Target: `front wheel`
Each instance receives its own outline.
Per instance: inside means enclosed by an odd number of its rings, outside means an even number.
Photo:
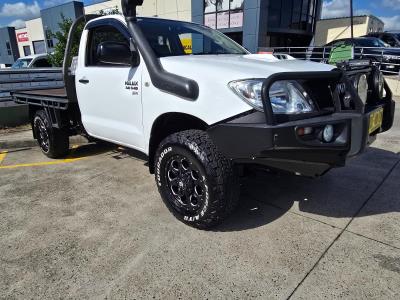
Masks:
[[[69,137],[67,133],[62,130],[52,127],[51,122],[47,114],[44,110],[38,110],[35,114],[33,120],[33,129],[35,136],[42,151],[47,157],[52,158],[59,158],[64,156],[68,154],[69,148]]]
[[[198,130],[188,130],[170,135],[162,141],[156,153],[155,162],[155,178],[161,197],[168,208],[179,220],[196,228],[205,229],[212,227],[221,221],[231,213],[237,204],[239,196],[239,186],[231,162],[220,153],[209,137],[206,132]]]

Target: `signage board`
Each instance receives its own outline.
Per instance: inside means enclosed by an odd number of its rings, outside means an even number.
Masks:
[[[25,42],[29,41],[28,34],[27,32],[19,32],[21,33],[17,33],[17,41],[20,42]]]

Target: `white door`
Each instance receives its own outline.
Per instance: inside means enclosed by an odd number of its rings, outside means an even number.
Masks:
[[[142,120],[142,84],[141,80],[142,64],[137,67],[132,67],[127,64],[122,55],[116,55],[112,63],[106,63],[99,56],[98,48],[105,43],[125,43],[129,47],[127,30],[119,26],[99,24],[97,27],[94,22],[87,33],[87,47],[79,50],[86,53],[84,59],[80,59],[79,66],[76,71],[76,88],[83,124],[87,132],[95,137],[131,147],[140,150],[144,149],[143,127]]]

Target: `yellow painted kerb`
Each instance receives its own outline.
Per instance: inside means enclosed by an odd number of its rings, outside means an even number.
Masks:
[[[84,159],[86,157],[72,158],[71,157],[74,153],[78,147],[77,145],[73,145],[71,151],[69,155],[66,159],[53,161],[46,162],[28,163],[23,164],[7,165],[2,166],[2,163],[6,156],[8,151],[0,152],[0,169],[10,169],[26,167],[46,166],[51,165],[56,165],[61,164],[70,163]]]
[[[7,154],[7,151],[2,151],[4,152],[0,152],[0,167],[5,158]]]
[[[5,166],[0,166],[0,169],[11,169],[25,167],[45,166],[50,165],[55,165],[69,163],[77,161],[84,159],[85,158],[75,158],[73,159],[67,159],[55,161],[46,162],[30,163],[24,164],[20,164]]]

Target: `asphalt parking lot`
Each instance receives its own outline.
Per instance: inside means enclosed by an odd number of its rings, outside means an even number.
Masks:
[[[241,206],[225,223],[211,231],[200,231],[184,225],[176,220],[163,205],[153,179],[140,155],[120,148],[93,144],[77,146],[66,160],[47,160],[38,148],[12,149],[0,154],[0,298],[116,298],[139,299],[146,298],[169,299],[203,298],[216,299],[224,298],[299,299],[343,298],[400,299],[400,111],[398,107],[395,128],[379,137],[378,141],[366,153],[350,162],[346,168],[336,169],[319,179],[310,179],[285,175],[275,175],[256,173],[242,180]]]

